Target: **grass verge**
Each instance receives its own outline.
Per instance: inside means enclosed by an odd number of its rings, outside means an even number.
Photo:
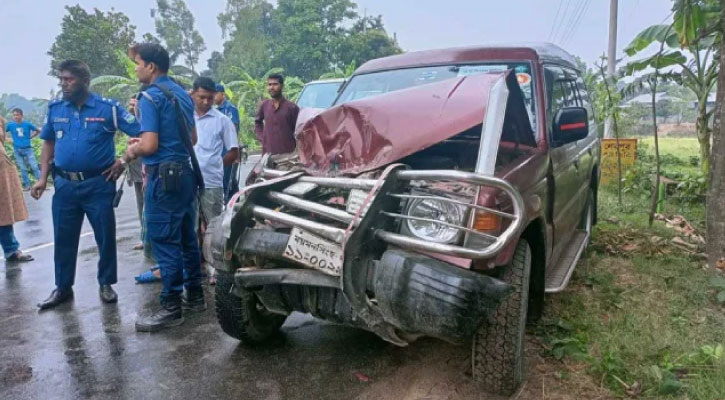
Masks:
[[[690,258],[679,252],[644,251],[641,245],[624,254],[613,255],[607,239],[623,230],[638,232],[645,237],[658,236],[669,240],[675,233],[659,222],[651,229],[647,228],[647,202],[633,196],[627,198],[627,205],[621,209],[616,203],[616,196],[605,188],[600,194],[601,223],[596,227],[592,244],[584,260],[580,261],[569,288],[564,293],[549,298],[546,316],[537,327],[537,334],[545,344],[547,355],[562,360],[563,366],[560,376],[565,379],[572,373],[584,371],[598,386],[606,388],[616,397],[693,399],[702,400],[725,399],[725,309],[716,300],[717,293],[709,281],[720,272],[707,269],[702,260]]]

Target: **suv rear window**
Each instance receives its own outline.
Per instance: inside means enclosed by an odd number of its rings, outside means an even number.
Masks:
[[[531,71],[531,64],[527,62],[517,63],[497,63],[458,65],[418,67],[376,72],[353,76],[335,101],[335,105],[372,96],[461,76],[495,72],[502,72],[508,70],[514,70],[516,74],[523,93],[533,130],[537,133],[535,115],[534,76]]]

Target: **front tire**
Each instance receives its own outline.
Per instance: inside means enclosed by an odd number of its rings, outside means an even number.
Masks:
[[[217,280],[215,294],[217,319],[223,331],[230,336],[235,338],[246,344],[257,344],[265,342],[278,332],[285,320],[286,316],[272,313],[266,310],[253,292],[242,289],[242,297],[237,296],[232,290],[234,283],[234,274],[229,272],[217,270]]]
[[[511,263],[505,267],[500,279],[513,286],[513,292],[494,309],[490,313],[485,319],[475,334],[472,346],[472,373],[474,379],[484,384],[490,392],[501,395],[512,395],[523,382],[525,357],[524,350],[525,330],[526,324],[531,267],[531,250],[527,241],[523,238],[517,243]]]

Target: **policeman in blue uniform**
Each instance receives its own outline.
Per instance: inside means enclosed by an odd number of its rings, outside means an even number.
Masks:
[[[217,106],[219,111],[231,119],[235,127],[237,134],[239,133],[240,123],[239,110],[226,98],[225,87],[221,84],[217,84],[216,87],[217,92],[215,96],[215,103]],[[225,202],[229,200],[233,194],[238,191],[238,183],[235,178],[239,167],[239,159],[238,161],[232,165],[224,166],[223,184],[224,196]],[[222,158],[227,153],[228,149],[223,149],[222,154]]]
[[[115,159],[114,133],[119,129],[132,136],[138,135],[140,127],[135,117],[114,101],[102,98],[98,95],[89,91],[90,71],[84,61],[68,60],[61,63],[58,69],[63,99],[49,102],[47,120],[40,134],[43,144],[41,158],[42,170],[40,180],[33,186],[31,195],[38,200],[45,189],[48,176],[51,172],[50,161],[55,158],[54,178],[55,188],[52,204],[55,243],[54,252],[56,288],[47,299],[37,305],[42,309],[52,308],[72,298],[80,233],[84,217],[87,217],[93,229],[99,252],[98,273],[97,277],[100,288],[100,299],[106,303],[115,303],[118,297],[111,286],[117,282],[117,261],[115,219],[113,201],[116,192],[115,181],[124,169],[122,161]]]
[[[231,119],[236,129],[237,133],[239,132],[240,124],[239,110],[226,98],[225,91],[225,87],[221,84],[216,84],[216,88],[217,92],[215,96],[215,103],[217,106],[219,111]]]
[[[135,45],[130,52],[137,65],[136,72],[141,83],[152,85],[141,96],[137,105],[141,128],[140,140],[132,142],[123,158],[127,162],[140,156],[146,168],[147,180],[145,195],[145,214],[148,234],[155,257],[160,267],[162,278],[161,307],[150,315],[141,317],[136,322],[136,331],[151,332],[184,323],[182,311],[202,311],[207,309],[201,284],[200,255],[194,221],[196,217],[194,205],[200,182],[191,166],[190,159],[193,149],[188,148],[197,141],[194,124],[192,99],[185,90],[168,78],[169,56],[166,50],[158,44],[144,43]],[[173,98],[178,105],[178,113]]]

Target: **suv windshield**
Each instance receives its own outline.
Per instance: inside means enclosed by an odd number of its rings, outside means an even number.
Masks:
[[[297,101],[298,107],[303,108],[309,107],[314,108],[329,108],[335,99],[338,90],[343,81],[338,81],[336,82],[330,82],[312,83],[305,86]]]
[[[419,67],[368,73],[353,76],[334,103],[338,105],[350,101],[435,82],[456,77],[483,73],[498,72],[509,70],[514,70],[516,74],[523,93],[533,130],[536,132],[535,110],[533,74],[531,72],[531,64],[527,62],[520,62],[516,63],[496,63],[461,65]]]

